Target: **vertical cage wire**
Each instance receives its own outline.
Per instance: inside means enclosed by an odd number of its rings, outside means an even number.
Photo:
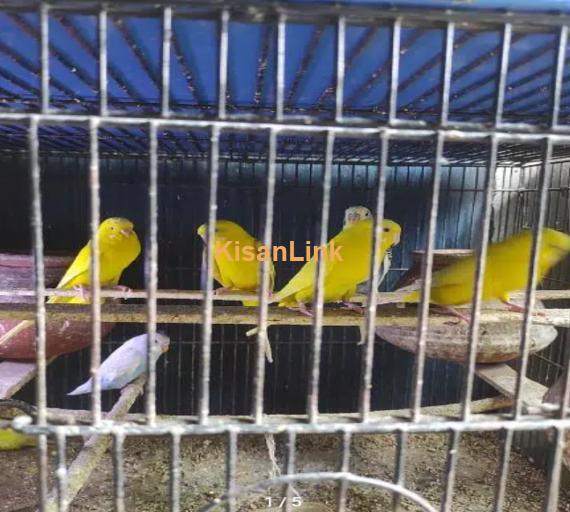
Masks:
[[[509,61],[512,32],[512,26],[510,23],[506,23],[503,28],[501,47],[501,52],[498,82],[495,101],[495,127],[500,126],[503,120],[504,103],[505,95],[505,87],[509,70]]]
[[[176,430],[171,433],[171,450],[170,473],[170,507],[172,512],[179,512],[180,510],[181,462],[181,452],[180,448],[181,440],[181,434]]]
[[[349,473],[350,469],[350,461],[351,443],[352,437],[350,432],[345,431],[340,434],[342,440],[340,449],[339,472],[344,473]],[[345,479],[340,479],[337,491],[337,511],[342,512],[346,510],[347,495],[348,489],[348,481]]]
[[[375,336],[375,328],[378,284],[380,276],[380,261],[376,258],[382,242],[386,187],[386,173],[389,149],[389,136],[384,132],[380,139],[380,150],[378,170],[378,190],[376,200],[376,209],[374,220],[372,243],[372,252],[370,268],[370,284],[367,296],[367,306],[364,330],[362,334],[365,345],[361,362],[361,383],[359,395],[359,408],[360,420],[364,422],[368,421],[371,405],[372,371],[373,367]]]
[[[510,459],[513,439],[513,430],[505,430],[502,432],[501,449],[499,457],[498,471],[499,477],[496,483],[495,494],[493,507],[493,512],[501,512],[504,505],[507,485]]]
[[[276,106],[275,117],[278,122],[283,121],[284,111],[284,100],[285,78],[286,26],[286,14],[280,13],[278,17],[277,28],[276,53]]]
[[[38,116],[31,116],[28,130],[28,142],[30,158],[31,210],[31,228],[34,262],[34,282],[36,305],[35,334],[36,352],[36,385],[37,425],[42,426],[47,425],[47,394],[46,329],[45,282],[44,247],[41,184],[41,171],[39,163],[39,120]],[[38,477],[39,481],[38,490],[41,512],[43,512],[47,499],[48,469],[47,436],[41,434],[38,438]]]
[[[108,56],[107,46],[108,24],[108,16],[105,8],[101,8],[98,13],[98,65],[99,87],[99,112],[100,116],[104,117],[108,115]]]
[[[161,66],[161,115],[164,119],[170,116],[170,68],[171,56],[172,34],[172,8],[169,6],[164,6],[162,13],[162,43]]]
[[[114,508],[115,512],[125,512],[125,481],[124,458],[124,443],[125,437],[122,433],[118,432],[113,437],[113,445],[112,449],[113,461],[114,498]]]
[[[448,453],[446,467],[445,485],[441,509],[442,512],[451,512],[452,508],[453,492],[457,470],[457,466],[459,451],[459,446],[461,435],[462,434],[458,431],[454,429],[449,432],[449,440]]]
[[[453,54],[455,35],[455,23],[449,21],[446,25],[444,47],[444,57],[442,77],[441,110],[440,108],[440,122],[443,127],[448,123],[449,109],[449,102],[451,82],[453,62]]]
[[[235,512],[237,509],[236,496],[235,498],[236,488],[236,475],[237,453],[237,445],[238,437],[236,431],[232,429],[229,429],[227,435],[226,476],[226,492],[227,496],[226,509],[227,512]]]
[[[443,133],[438,133],[435,143],[435,155],[432,173],[430,196],[430,206],[426,237],[427,241],[426,248],[422,262],[421,302],[418,308],[418,326],[417,335],[418,339],[414,369],[412,400],[412,417],[414,421],[419,421],[422,396],[428,326],[430,291],[431,287],[433,264],[433,253],[435,248],[436,226],[439,198],[441,175],[441,163],[443,155],[444,137]]]
[[[408,433],[400,430],[397,434],[397,441],[395,463],[393,483],[398,486],[405,487],[406,456],[408,441]],[[392,503],[392,509],[396,511],[400,510],[401,502],[402,497],[400,493],[394,493]]]
[[[343,119],[344,90],[345,70],[346,24],[346,18],[342,15],[338,17],[337,26],[336,71],[336,75],[337,79],[336,83],[335,102],[335,122],[340,123]]]
[[[480,331],[480,320],[485,272],[487,260],[487,253],[489,244],[492,208],[492,201],[497,161],[498,143],[496,137],[491,136],[490,145],[489,164],[485,175],[484,190],[480,236],[477,246],[477,261],[475,269],[471,319],[469,329],[469,346],[466,364],[467,371],[464,378],[462,397],[462,421],[468,421],[471,413],[471,403],[475,373],[475,367]]]
[[[256,354],[256,366],[253,387],[253,403],[254,409],[253,414],[256,422],[261,424],[263,415],[263,399],[265,379],[265,348],[269,341],[267,331],[268,323],[267,318],[268,310],[270,271],[270,263],[266,257],[259,268],[260,273],[258,326]],[[263,237],[263,245],[271,248],[273,237],[274,202],[276,181],[276,167],[277,135],[274,130],[270,130],[269,137],[265,214]]]
[[[41,94],[40,101],[41,106],[40,110],[41,114],[48,114],[50,110],[50,78],[49,55],[49,6],[42,2],[39,13],[40,21],[40,53],[41,71],[40,75],[41,85]]]
[[[399,84],[400,45],[401,39],[401,28],[402,22],[401,18],[396,18],[393,22],[392,27],[391,50],[390,72],[388,114],[388,121],[391,125],[396,121],[397,115],[398,88]]]
[[[556,512],[558,508],[559,495],[561,484],[562,458],[562,454],[566,444],[566,433],[564,428],[554,428],[554,445],[555,447],[550,467],[548,468],[547,487],[545,495],[545,502],[544,506],[545,512]]]
[[[291,430],[287,433],[287,451],[286,460],[285,475],[292,475],[295,473],[296,463],[296,445],[297,439],[295,431]],[[289,481],[285,486],[284,490],[285,506],[285,512],[292,512],[293,498],[294,489],[292,485]]]
[[[57,494],[58,512],[67,512],[69,504],[67,497],[67,478],[66,455],[66,446],[67,436],[63,433],[57,432],[56,436],[57,448]]]
[[[319,402],[319,386],[324,305],[325,261],[327,257],[318,257],[317,262],[317,269],[315,279],[314,319],[313,326],[310,365],[311,369],[309,387],[307,395],[307,414],[311,423],[316,423],[318,418]],[[322,196],[319,243],[319,247],[326,247],[328,240],[328,230],[330,207],[330,199],[332,179],[332,172],[335,138],[333,131],[328,131],[326,135],[325,157],[322,187]]]
[[[533,240],[531,248],[531,262],[528,277],[528,283],[525,295],[525,308],[520,347],[520,359],[515,388],[515,402],[513,408],[513,416],[515,420],[520,419],[523,414],[523,378],[526,377],[528,364],[530,332],[533,311],[535,304],[535,294],[537,282],[539,251],[546,214],[546,203],[551,173],[551,165],[553,146],[550,138],[546,138],[543,143],[543,156],[538,187],[538,210],[533,228]]]
[[[92,391],[92,405],[93,423],[96,425],[100,424],[102,415],[101,402],[101,376],[100,372],[101,358],[101,294],[100,271],[100,247],[98,233],[100,221],[100,167],[98,140],[99,132],[99,122],[93,118],[89,124],[90,150],[89,181],[90,219],[91,252],[90,257],[90,295],[92,319],[92,345],[90,367],[90,371],[93,380]]]
[[[212,329],[213,301],[213,282],[214,248],[213,244],[217,211],[218,172],[219,164],[219,154],[220,132],[219,128],[214,126],[211,130],[210,155],[210,168],[208,221],[206,253],[206,289],[203,304],[202,338],[199,392],[199,418],[201,423],[206,423],[208,420],[210,404],[210,388]]]
[[[148,203],[149,213],[148,227],[149,231],[149,241],[146,253],[147,259],[146,263],[147,269],[146,283],[147,291],[147,332],[148,336],[147,345],[147,364],[146,409],[147,422],[152,426],[156,421],[156,368],[154,362],[159,348],[155,342],[156,334],[157,312],[158,266],[158,148],[157,124],[152,122],[149,127],[149,150],[150,154],[149,171]]]

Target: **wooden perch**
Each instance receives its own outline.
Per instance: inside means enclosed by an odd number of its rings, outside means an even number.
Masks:
[[[111,441],[111,436],[99,435],[101,436],[93,435],[85,444],[83,448],[72,463],[67,470],[65,490],[67,503],[71,503],[77,495],[86,484],[91,474],[97,466],[110,445]],[[111,420],[121,420],[128,412],[139,395],[143,394],[146,376],[141,376],[135,381],[123,389],[120,397],[110,412],[107,414],[106,419]],[[53,489],[50,494],[45,508],[45,512],[57,512],[58,508],[58,496],[57,489]]]
[[[101,309],[102,322],[146,323],[148,307],[144,304],[102,304]],[[157,323],[202,324],[203,314],[201,305],[158,305]],[[216,306],[213,311],[212,323],[220,324],[256,325],[258,321],[258,314],[255,308],[236,306]],[[378,307],[376,320],[377,326],[417,326],[416,307],[399,308],[390,304]],[[60,321],[70,320],[87,322],[91,320],[91,305],[63,304],[46,304],[48,321]],[[362,326],[364,316],[332,306],[326,306],[323,318],[323,326]],[[313,319],[297,312],[271,305],[268,311],[268,323],[274,325],[312,325]],[[570,327],[570,313],[568,309],[540,309],[541,316],[533,316],[533,323],[563,327]],[[0,319],[30,320],[35,318],[36,306],[32,304],[0,304]],[[522,314],[497,308],[484,308],[481,314],[481,323],[522,323]],[[430,325],[443,325],[450,321],[450,316],[434,313],[430,317]]]
[[[157,291],[157,300],[202,300],[206,293],[202,290],[190,290],[162,289]],[[101,298],[140,299],[146,299],[149,293],[145,290],[140,290],[121,291],[102,288],[101,293]],[[239,301],[257,299],[259,295],[255,292],[227,292],[222,294],[214,294],[213,301]],[[536,300],[549,300],[570,299],[570,290],[541,290],[536,291]],[[378,304],[401,301],[410,291],[396,291],[392,292],[377,292]],[[21,288],[19,289],[0,289],[0,296],[19,297],[34,297],[36,292],[32,289]],[[54,288],[49,288],[44,292],[47,297],[55,296],[68,297],[80,296],[80,292],[72,289],[65,290]],[[357,294],[351,300],[355,302],[365,303],[368,295],[362,294]],[[512,292],[511,299],[525,299],[525,292]]]
[[[47,419],[49,423],[54,424],[77,425],[90,424],[92,420],[92,412],[87,410],[73,410],[53,408],[47,408]],[[495,397],[482,399],[471,402],[471,411],[476,414],[507,408],[511,406],[513,402],[511,398],[497,396]],[[420,414],[427,416],[458,417],[461,413],[462,407],[460,403],[423,407]],[[157,424],[179,425],[197,422],[197,416],[181,415],[156,415]],[[378,421],[388,417],[395,417],[410,418],[410,409],[389,410],[375,411],[370,412],[370,421]],[[318,416],[320,422],[347,420],[359,421],[359,413],[322,413]],[[288,423],[306,420],[306,415],[297,414],[289,415],[272,414],[267,416],[265,420],[269,423]],[[251,423],[251,417],[241,416],[210,416],[212,424],[238,422]],[[126,422],[145,424],[146,419],[145,414],[134,413],[124,415],[121,419]],[[22,413],[18,410],[7,409],[2,414],[2,418],[11,418]],[[112,419],[110,412],[103,415],[106,420]]]

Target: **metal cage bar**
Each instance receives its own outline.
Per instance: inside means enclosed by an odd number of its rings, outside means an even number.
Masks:
[[[324,305],[324,292],[325,268],[327,256],[323,257],[321,252],[321,256],[317,260],[317,268],[315,281],[314,316],[311,351],[311,368],[309,386],[307,398],[307,414],[311,423],[316,423],[318,419],[319,386]],[[328,130],[326,137],[324,169],[322,183],[322,206],[320,224],[319,246],[323,248],[327,246],[331,188],[332,184],[332,172],[335,138],[334,134]]]
[[[38,135],[39,123],[38,117],[34,116],[30,118],[28,129],[28,143],[30,158],[31,214],[31,236],[33,244],[35,301],[36,308],[35,331],[36,355],[36,364],[37,372],[35,389],[36,393],[37,416],[36,420],[39,427],[47,425],[47,394],[46,331],[45,282],[44,248],[41,185],[41,171],[39,161],[39,139]],[[48,470],[47,437],[43,435],[38,438],[38,490],[41,512],[43,512],[47,500]]]
[[[378,255],[382,241],[385,202],[386,182],[389,148],[389,137],[384,133],[380,139],[380,148],[378,172],[378,189],[376,199],[376,209],[374,220],[372,243],[372,253],[370,271],[370,286],[368,291],[366,315],[364,330],[362,334],[365,345],[361,365],[361,383],[359,395],[359,408],[360,420],[364,422],[368,421],[371,405],[372,374],[374,354],[377,301],[377,292],[380,276],[380,262]]]
[[[270,291],[270,263],[265,257],[260,267],[259,306],[259,313],[256,355],[256,368],[253,389],[254,396],[253,403],[253,415],[257,423],[261,423],[263,416],[263,398],[265,378],[265,356],[269,340],[267,332],[268,324],[268,303]],[[269,134],[269,150],[267,166],[267,179],[266,192],[265,215],[263,238],[263,245],[271,248],[273,237],[274,203],[276,180],[276,169],[277,135],[272,129]]]
[[[100,423],[102,418],[101,405],[101,377],[100,373],[101,357],[101,317],[100,246],[98,234],[100,220],[100,166],[98,141],[99,133],[99,123],[94,118],[89,125],[90,149],[89,183],[90,199],[90,232],[91,242],[90,265],[90,298],[92,318],[92,337],[93,341],[91,353],[90,371],[93,380],[92,393],[92,405],[93,421],[96,425]]]
[[[107,12],[103,7],[98,14],[98,61],[99,65],[98,69],[99,77],[99,110],[100,116],[104,117],[109,114],[108,107],[108,51],[107,47],[108,25],[108,17]]]
[[[462,421],[468,421],[471,413],[471,403],[475,373],[475,365],[480,333],[480,321],[485,273],[489,243],[492,211],[492,202],[497,161],[498,145],[495,138],[491,136],[488,167],[485,177],[481,227],[477,250],[477,260],[474,277],[474,290],[472,302],[472,312],[469,330],[469,348],[466,364],[467,371],[465,376],[462,394]]]
[[[423,382],[425,362],[429,312],[429,305],[433,265],[433,252],[435,248],[435,236],[441,177],[441,162],[443,157],[444,139],[443,134],[437,134],[434,163],[432,169],[432,178],[430,194],[430,207],[427,228],[427,237],[426,249],[422,263],[421,303],[418,309],[418,329],[417,334],[418,340],[414,370],[412,402],[411,407],[413,420],[418,421],[420,417],[420,410],[422,399]]]
[[[66,454],[66,446],[67,436],[63,433],[59,432],[56,436],[57,450],[57,494],[58,512],[67,512],[69,504],[67,497],[67,479]]]
[[[171,450],[170,473],[170,508],[172,512],[180,512],[180,493],[181,471],[181,456],[180,449],[181,437],[178,432],[174,431],[171,436]]]
[[[172,7],[166,6],[163,11],[162,22],[162,54],[161,58],[162,62],[161,71],[161,113],[162,117],[168,117],[170,114],[170,72],[171,54],[172,32]]]
[[[350,467],[350,452],[352,436],[349,432],[343,432],[340,452],[339,469],[337,470],[341,473],[349,473]],[[346,510],[347,495],[348,489],[348,482],[345,478],[339,481],[337,496],[337,511],[342,512]]]
[[[114,485],[114,508],[115,512],[123,512],[126,510],[125,505],[125,482],[124,459],[124,444],[125,436],[118,432],[113,437],[113,445],[112,449],[113,461],[113,469],[114,473],[113,477]]]
[[[286,460],[285,475],[292,475],[295,473],[296,459],[296,433],[291,431],[287,435],[287,453]],[[292,509],[293,487],[290,481],[284,487],[285,508],[285,512],[292,512],[293,508]]]
[[[206,254],[206,287],[203,311],[201,364],[200,368],[199,409],[200,422],[205,424],[208,420],[210,405],[210,374],[212,333],[213,299],[213,283],[214,247],[213,243],[214,239],[217,210],[218,173],[219,165],[219,154],[220,130],[214,126],[211,131],[210,156],[210,169],[208,222]]]
[[[150,153],[148,199],[149,217],[148,221],[149,231],[149,240],[146,253],[147,257],[146,264],[147,275],[146,277],[148,318],[147,323],[148,345],[147,354],[147,367],[148,373],[146,391],[146,412],[148,425],[153,425],[156,420],[156,370],[154,362],[157,357],[158,347],[155,342],[156,334],[157,312],[158,264],[158,138],[156,125],[152,122],[149,127],[149,145]]]

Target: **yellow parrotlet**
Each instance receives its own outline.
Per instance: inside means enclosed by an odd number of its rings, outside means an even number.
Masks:
[[[257,291],[260,285],[260,268],[261,262],[257,260],[258,250],[262,244],[237,223],[227,220],[217,220],[215,230],[213,264],[213,278],[223,286],[217,289],[215,293],[222,293],[232,291]],[[273,261],[269,260],[270,274],[269,292],[273,291],[275,272]],[[197,231],[198,235],[206,242],[208,224],[202,224]],[[254,306],[258,305],[258,300],[243,301],[243,306]],[[204,252],[203,264],[205,264],[205,250]]]
[[[0,431],[0,451],[5,451],[18,450],[27,447],[36,446],[37,442],[35,437],[25,435],[15,431],[11,428],[2,428]]]
[[[358,285],[367,281],[369,277],[372,252],[373,218],[365,218],[351,223],[329,241],[324,258],[325,267],[324,286],[324,302],[342,302],[350,309],[362,310],[350,302],[356,291]],[[317,260],[313,258],[307,262],[287,284],[287,285],[273,296],[272,302],[278,302],[281,307],[298,307],[300,312],[312,316],[305,304],[313,300],[315,292],[315,279],[317,268]],[[401,227],[393,221],[385,219],[383,223],[383,233],[380,247],[377,256],[380,261],[384,258],[387,250],[399,243],[401,234]]]
[[[525,230],[500,242],[489,245],[483,284],[483,301],[499,300],[506,304],[511,311],[524,312],[524,308],[510,302],[510,293],[527,288],[533,235],[531,230]],[[476,266],[476,256],[471,256],[433,273],[430,294],[430,303],[440,306],[453,315],[468,321],[466,317],[452,307],[471,303],[474,291],[474,278]],[[562,260],[570,251],[570,235],[548,228],[543,228],[537,270],[537,283],[541,281],[553,266]],[[402,300],[409,303],[420,302],[420,290],[414,290]]]
[[[100,285],[104,288],[118,287],[120,278],[123,272],[139,255],[141,251],[141,245],[133,224],[130,220],[118,217],[105,219],[100,225],[97,232],[100,254]],[[80,251],[58,284],[57,289],[77,289],[81,291],[81,296],[71,297],[51,297],[47,303],[67,303],[84,304],[90,302],[85,292],[90,283],[91,249],[91,240]],[[5,334],[0,339],[0,345],[19,333],[34,323],[30,321],[23,321]]]
[[[5,428],[0,428],[0,451],[7,451],[18,450],[27,447],[36,446],[38,440],[34,437],[19,433],[9,427]],[[18,400],[2,399],[0,402],[0,407],[13,407],[22,411],[27,414],[32,414],[33,407]]]

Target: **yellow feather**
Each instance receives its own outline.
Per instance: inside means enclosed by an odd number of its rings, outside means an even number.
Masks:
[[[358,284],[365,282],[369,279],[371,256],[373,228],[373,221],[370,217],[355,222],[347,226],[329,242],[328,247],[339,247],[340,258],[334,257],[330,249],[325,257],[324,302],[334,302],[350,299],[355,293]],[[310,259],[299,271],[284,288],[274,295],[272,302],[279,302],[279,306],[293,306],[313,300],[315,291],[315,277],[317,268],[316,259]],[[386,219],[383,223],[384,230],[380,249],[377,255],[379,260],[383,259],[387,250],[399,242],[401,230],[400,226],[392,221]]]
[[[496,299],[508,302],[510,292],[525,289],[527,285],[532,242],[532,231],[525,230],[501,242],[489,244],[483,286],[483,301]],[[430,302],[437,305],[453,306],[471,303],[473,295],[476,257],[470,256],[438,271],[433,274],[430,295]],[[540,246],[537,273],[538,283],[542,280],[551,268],[564,258],[570,251],[570,236],[546,227],[542,232],[542,241]],[[404,302],[420,302],[420,291],[414,291],[404,298]]]
[[[261,243],[252,236],[238,224],[227,220],[217,220],[216,224],[214,242],[214,264],[213,275],[215,280],[221,284],[224,288],[233,289],[237,291],[256,291],[260,285],[259,274],[261,262],[257,260],[257,251]],[[270,259],[270,282],[269,291],[273,290],[275,275],[275,267]],[[207,231],[207,224],[202,224],[196,232],[205,240]],[[258,300],[243,301],[243,306],[257,306]]]
[[[0,451],[18,450],[25,447],[36,446],[36,438],[19,433],[10,428],[6,428],[4,429],[0,429]]]

